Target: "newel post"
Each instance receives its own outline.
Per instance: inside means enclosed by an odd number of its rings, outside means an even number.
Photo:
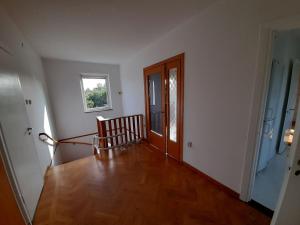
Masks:
[[[101,137],[107,137],[106,125],[106,121],[105,120],[101,120],[97,119],[98,136]],[[108,146],[108,144],[107,139],[100,139],[99,142],[99,147],[102,148],[107,148]]]

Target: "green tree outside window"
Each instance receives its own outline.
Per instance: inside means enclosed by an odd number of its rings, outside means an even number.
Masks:
[[[96,88],[92,89],[92,90],[88,88],[88,89],[85,90],[85,96],[86,100],[87,108],[93,108],[106,106],[108,104],[107,101],[107,90],[105,85],[99,83]]]

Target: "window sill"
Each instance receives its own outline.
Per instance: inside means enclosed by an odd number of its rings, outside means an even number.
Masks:
[[[86,113],[91,113],[95,112],[110,111],[114,109],[111,107],[102,107],[104,108],[100,108],[86,109],[83,111]]]

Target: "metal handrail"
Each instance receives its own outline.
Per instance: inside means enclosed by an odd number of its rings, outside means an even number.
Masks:
[[[92,145],[92,143],[85,142],[73,141],[69,141],[67,140],[74,139],[81,137],[87,136],[89,135],[84,135],[76,137],[64,139],[62,140],[56,140],[50,136],[46,133],[39,133],[39,139],[45,143],[52,146],[57,145],[61,143],[70,144],[77,144],[88,145]],[[46,140],[50,139],[53,143],[50,143]],[[41,138],[44,136],[46,136],[46,138]]]
[[[93,136],[93,142],[92,146],[93,150],[95,150],[99,153],[101,154],[101,150],[107,150],[116,148],[125,146],[136,143],[140,143],[142,140],[142,138],[128,142],[125,142],[118,145],[115,145],[107,147],[101,147],[99,144],[99,140],[111,139],[112,138],[117,138],[117,137],[125,135],[125,133],[120,133],[120,134],[103,137],[99,137],[98,135]]]
[[[59,143],[60,142],[56,140],[50,136],[46,133],[39,133],[39,139],[44,142],[50,145],[54,146],[54,145]],[[50,140],[54,142],[52,143],[50,143],[46,140],[50,139]],[[42,136],[46,136],[46,139],[43,139]]]

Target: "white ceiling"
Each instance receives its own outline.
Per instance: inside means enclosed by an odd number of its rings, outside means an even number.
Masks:
[[[120,63],[180,23],[187,19],[214,2],[216,0],[1,0],[5,8],[10,16],[21,30],[37,52],[44,57],[72,60],[111,63]]]

